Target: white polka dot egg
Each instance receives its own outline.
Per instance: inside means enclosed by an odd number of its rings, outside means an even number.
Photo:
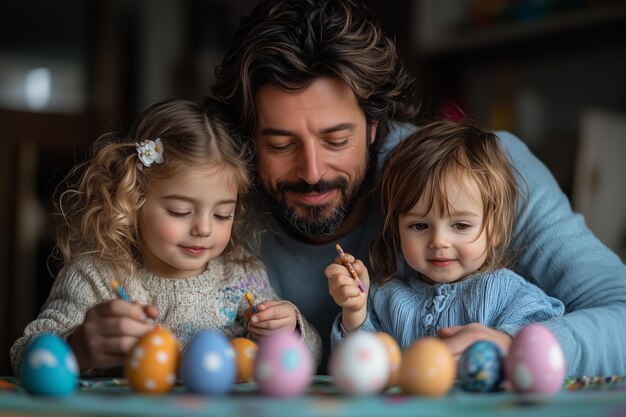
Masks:
[[[511,383],[515,391],[521,393],[553,394],[559,391],[562,385],[566,370],[565,360],[562,349],[555,336],[545,326],[538,324],[532,324],[525,327],[517,333],[513,340],[507,357],[505,361],[505,369],[507,378]]]
[[[164,328],[158,327],[140,338],[128,357],[125,364],[125,371],[132,389],[137,392],[152,394],[161,394],[170,391],[176,381],[176,373],[178,361],[178,343],[174,335]]]
[[[267,395],[282,397],[289,397],[302,394],[310,384],[313,372],[313,362],[310,354],[304,343],[300,340],[300,336],[291,332],[282,331],[273,334],[261,340],[259,344],[254,364],[254,378],[258,385],[261,392]]]
[[[217,332],[209,330],[201,333],[194,337],[185,349],[182,355],[180,371],[183,382],[191,391],[202,394],[215,395],[226,394],[234,384],[237,372],[234,349],[226,337]]]

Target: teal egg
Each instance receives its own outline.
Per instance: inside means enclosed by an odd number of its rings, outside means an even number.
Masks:
[[[67,343],[59,337],[53,334],[42,334],[33,339],[23,354],[19,375],[20,382],[27,392],[34,395],[51,396],[64,396],[74,392],[78,384],[79,371],[77,361],[73,352]]]

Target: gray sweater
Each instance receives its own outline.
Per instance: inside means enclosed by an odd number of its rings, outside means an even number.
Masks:
[[[246,269],[235,264],[229,272],[220,257],[210,261],[205,271],[199,275],[183,279],[160,278],[144,270],[139,271],[133,278],[122,278],[112,276],[107,265],[93,257],[83,257],[70,266],[65,273],[57,277],[49,296],[38,317],[25,328],[24,334],[11,347],[11,364],[16,375],[25,349],[33,338],[42,333],[53,333],[65,339],[83,322],[87,310],[99,303],[116,298],[111,283],[115,277],[120,282],[131,301],[156,306],[159,316],[154,322],[174,333],[182,348],[200,332],[209,329],[218,331],[228,338],[241,337],[250,337],[246,329],[243,313],[248,307],[244,294],[249,291],[255,303],[279,299],[269,283],[266,271],[262,268]],[[303,318],[298,309],[294,306],[302,339],[308,348],[316,364],[321,360],[321,340],[316,330]],[[90,370],[88,375],[110,375],[112,370]]]

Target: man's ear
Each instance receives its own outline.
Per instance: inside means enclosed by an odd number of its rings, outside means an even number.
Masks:
[[[376,134],[378,123],[377,121],[373,121],[370,125],[369,145],[371,145],[375,142],[376,138]]]

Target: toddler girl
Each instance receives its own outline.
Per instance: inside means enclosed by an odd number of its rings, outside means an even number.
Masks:
[[[376,278],[371,288],[367,269],[362,261],[347,256],[367,291],[362,293],[340,258],[326,268],[330,294],[342,309],[333,326],[330,343],[335,344],[348,333],[358,329],[388,332],[404,348],[421,337],[451,334],[460,326],[480,324],[510,336],[526,324],[543,321],[563,314],[564,306],[560,301],[547,295],[506,267],[509,262],[508,248],[520,193],[514,173],[494,134],[484,132],[466,122],[439,121],[425,125],[396,148],[386,161],[381,178],[381,207],[384,221],[383,230],[370,249],[370,261]]]

